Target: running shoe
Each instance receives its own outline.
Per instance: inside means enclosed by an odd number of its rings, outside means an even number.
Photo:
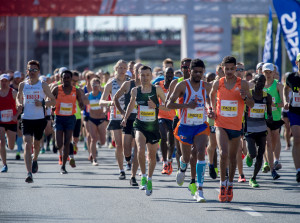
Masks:
[[[245,176],[244,175],[240,175],[238,181],[239,183],[243,183],[246,182]]]
[[[4,165],[1,170],[2,174],[3,172],[7,172],[8,170],[8,169],[7,165]]]
[[[273,169],[272,174],[273,180],[275,180],[280,178],[280,175],[275,171],[277,170]]]
[[[159,162],[160,160],[160,158],[157,151],[156,154],[156,161]]]
[[[270,171],[270,167],[268,163],[266,162],[265,162],[263,167],[262,170],[263,173],[268,173]]]
[[[59,163],[58,161],[59,165],[62,165],[62,157],[63,156],[59,155]]]
[[[50,151],[50,147],[48,146],[47,145],[46,151]]]
[[[152,195],[152,180],[148,180],[145,193],[146,193],[147,197],[148,196]]]
[[[233,186],[228,186],[227,191],[227,197],[226,195],[227,199],[227,202],[231,202],[233,198]]]
[[[76,167],[75,160],[74,158],[70,158],[70,159],[69,163],[72,168],[75,168]]]
[[[250,167],[253,165],[253,159],[248,155],[250,154],[247,154],[246,159],[246,164],[249,168]]]
[[[218,197],[219,201],[222,202],[226,202],[227,199],[226,194],[227,193],[226,190],[226,186],[220,186],[220,191]]]
[[[204,198],[203,191],[202,190],[198,190],[195,194],[194,199],[196,199],[197,202],[201,202],[202,203],[206,202],[206,199]]]
[[[217,172],[216,174],[215,169],[213,165],[209,165],[209,174],[212,179],[216,179],[217,177]]]
[[[168,171],[167,175],[171,175],[173,171],[172,162],[168,162]]]
[[[93,158],[92,155],[89,155],[88,160],[92,163],[93,162]]]
[[[214,168],[217,176],[218,176],[218,168],[216,167]]]
[[[78,151],[78,148],[76,144],[74,142],[73,145],[73,154],[76,155]]]
[[[98,166],[99,164],[98,165],[97,160],[94,159],[92,165],[94,166]]]
[[[40,154],[44,154],[46,152],[44,148],[42,148],[41,147]]]
[[[145,177],[141,177],[141,183],[139,189],[142,190],[146,190],[147,184],[147,178]]]
[[[298,171],[296,175],[296,180],[299,184],[300,182],[300,171]]]
[[[53,146],[53,153],[55,153],[56,154],[58,150],[59,149],[55,146]]]
[[[126,164],[126,171],[130,171],[131,169],[131,163],[130,162]]]
[[[130,185],[133,186],[138,186],[138,184],[135,177],[131,177],[130,181]]]
[[[255,179],[250,178],[249,183],[250,186],[254,188],[258,188],[259,186],[259,185],[256,181]]]
[[[197,187],[195,183],[190,183],[188,187],[189,191],[190,191],[192,196],[195,196],[195,194],[197,191]]]
[[[38,171],[38,165],[37,161],[34,161],[33,159],[32,164],[32,173],[37,173]]]
[[[20,152],[17,152],[16,155],[16,160],[20,160],[21,159]]]
[[[163,164],[163,168],[161,173],[164,174],[168,174],[168,164]]]
[[[109,149],[113,149],[114,147],[111,142],[109,145]]]
[[[84,143],[84,150],[87,151],[88,150],[86,140]]]
[[[185,176],[185,172],[183,172],[180,170],[179,170],[176,175],[176,181],[179,186],[182,186],[184,182]]]
[[[65,166],[62,166],[60,172],[62,174],[67,174],[68,173],[65,168]]]
[[[119,176],[119,180],[125,180],[126,178],[125,172],[123,171],[121,171]]]
[[[97,149],[101,149],[101,145],[99,141],[97,143]]]
[[[276,170],[280,170],[282,167],[281,163],[278,162],[280,161],[275,161],[274,164],[274,169]]]
[[[28,173],[27,175],[27,179],[26,177],[25,182],[29,183],[33,183],[33,180],[32,173]]]

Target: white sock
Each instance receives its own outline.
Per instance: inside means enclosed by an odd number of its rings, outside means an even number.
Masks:
[[[152,177],[148,177],[148,181],[151,181],[152,179]]]

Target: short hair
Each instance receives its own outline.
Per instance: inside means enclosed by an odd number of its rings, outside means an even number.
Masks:
[[[174,63],[172,59],[170,58],[166,58],[163,62],[163,64],[168,64],[169,63],[173,65]]]
[[[35,60],[31,60],[27,63],[27,67],[29,65],[36,65],[40,71],[40,65],[39,61]]]
[[[107,71],[103,74],[106,75],[110,76],[110,73]]]
[[[80,72],[76,70],[72,70],[73,77],[74,76],[79,77],[80,76]]]
[[[242,62],[239,62],[235,65],[239,66],[238,65],[244,66],[244,63]]]
[[[205,65],[203,61],[200,59],[193,59],[190,64],[190,68],[191,70],[195,67],[203,67],[201,68],[205,69]]]
[[[61,74],[61,80],[63,76],[63,74],[68,73],[71,75],[71,79],[73,75],[73,73],[69,70],[64,70]]]
[[[135,64],[137,62],[133,61],[129,61],[128,64]]]
[[[150,70],[151,74],[152,72],[152,71],[151,67],[146,65],[142,65],[139,69],[139,73],[140,72],[143,70]]]
[[[218,72],[219,69],[222,69],[222,63],[218,64],[216,67],[216,71]]]
[[[236,65],[236,58],[232,56],[227,56],[223,58],[222,62],[222,66],[225,66],[225,64],[232,63],[235,65]]]
[[[94,77],[91,81],[91,84],[95,82],[99,82],[97,83],[101,84],[101,82],[99,78],[98,77]]]
[[[116,71],[117,68],[120,64],[125,63],[127,67],[127,62],[126,61],[121,59],[122,60],[117,61],[117,62],[114,67],[114,71]]]
[[[181,65],[185,62],[191,62],[193,60],[190,58],[183,58],[181,61]]]
[[[88,71],[86,74],[86,79],[90,79],[91,74],[92,75],[94,75],[96,74],[92,71]]]
[[[251,72],[247,72],[246,75],[246,76],[250,76],[253,77],[252,73]]]
[[[263,78],[266,79],[264,75],[262,74],[256,74],[253,81],[256,83],[257,82],[259,78]]]

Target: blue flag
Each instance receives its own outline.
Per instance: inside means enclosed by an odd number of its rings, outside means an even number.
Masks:
[[[294,0],[284,0],[286,1],[278,0],[273,0],[273,4],[277,14],[281,27],[284,40],[288,55],[291,62],[293,66],[294,71],[298,70],[296,65],[295,64],[296,58],[299,51],[300,22],[300,5],[298,1]]]
[[[272,22],[272,10],[270,6],[269,9],[269,20],[267,26],[265,42],[263,56],[263,62],[266,63],[272,63],[273,61],[273,38],[272,31],[273,33]]]
[[[277,66],[278,70],[277,70],[279,73],[279,80],[281,80],[281,70],[282,64],[280,63],[282,63],[281,44],[281,30],[280,23],[278,23],[277,27],[277,31],[275,43],[274,60],[274,64]]]

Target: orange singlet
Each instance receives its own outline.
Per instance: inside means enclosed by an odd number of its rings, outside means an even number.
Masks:
[[[242,123],[244,108],[244,101],[241,97],[240,93],[241,85],[241,78],[237,77],[236,83],[232,89],[228,90],[225,85],[224,80],[225,82],[225,77],[224,77],[219,80],[219,85],[217,95],[217,105],[216,110],[217,116],[215,120],[215,126],[217,127],[221,127],[227,129],[240,131],[242,128]]]
[[[74,87],[72,87],[72,89],[71,93],[67,95],[63,90],[62,85],[59,85],[58,88],[58,93],[56,101],[56,105],[55,114],[61,116],[71,116],[75,114],[76,112],[76,88]]]
[[[161,110],[159,110],[158,118],[161,119],[166,119],[173,120],[176,115],[176,111],[174,110],[167,111]],[[164,80],[163,80],[159,82],[159,85],[163,90],[165,94],[165,96],[166,96],[169,90],[167,89],[165,89],[164,84]],[[159,103],[162,104],[162,102],[160,98],[159,99]]]

